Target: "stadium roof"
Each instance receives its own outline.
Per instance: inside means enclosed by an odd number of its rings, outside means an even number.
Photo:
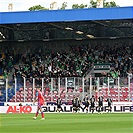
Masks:
[[[133,7],[118,7],[116,8],[96,8],[82,9],[60,10],[55,10],[35,11],[13,12],[1,12],[0,15],[0,40],[23,40],[21,39],[27,40],[31,40],[36,39],[34,40],[50,39],[48,38],[55,39],[61,39],[86,38],[96,38],[101,37],[99,38],[106,37],[132,37],[133,31],[133,26],[132,22],[133,16]]]
[[[0,15],[0,24],[23,23],[27,23],[48,22],[53,22],[76,21],[96,20],[100,20],[119,19],[132,19],[133,17],[133,7],[124,7],[118,8],[118,7],[116,8],[96,8],[82,9],[64,10],[54,10],[36,11],[16,12],[1,12]]]

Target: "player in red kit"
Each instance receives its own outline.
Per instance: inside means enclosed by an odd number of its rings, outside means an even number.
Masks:
[[[36,119],[38,115],[40,109],[40,111],[42,116],[42,120],[46,119],[44,118],[44,114],[42,110],[42,106],[44,106],[44,98],[41,91],[41,88],[38,88],[37,91],[36,95],[36,99],[33,104],[37,101],[38,101],[37,111],[35,117],[32,118],[35,119]]]

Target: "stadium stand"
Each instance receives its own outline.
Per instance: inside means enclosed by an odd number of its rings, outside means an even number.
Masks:
[[[9,29],[14,29],[6,33],[11,33],[10,34],[10,38],[8,38],[8,34],[6,40],[1,40],[0,59],[0,74],[4,76],[3,80],[8,79],[8,84],[5,90],[5,85],[0,87],[0,102],[5,102],[8,95],[8,101],[13,102],[21,102],[25,101],[32,102],[34,98],[34,91],[33,87],[42,86],[42,78],[44,78],[43,88],[44,90],[44,95],[47,102],[51,101],[54,102],[60,96],[64,102],[68,102],[70,103],[73,98],[73,95],[75,95],[83,98],[83,94],[88,93],[91,87],[88,85],[82,86],[82,83],[76,85],[77,81],[75,81],[75,86],[71,86],[72,83],[69,83],[70,86],[66,88],[64,80],[62,86],[58,86],[58,78],[72,77],[79,78],[88,77],[86,76],[92,69],[95,63],[100,64],[106,63],[110,64],[110,73],[100,73],[106,81],[100,81],[100,88],[97,87],[97,78],[93,77],[92,86],[95,88],[92,93],[95,95],[96,99],[99,94],[103,94],[105,100],[110,92],[110,94],[114,101],[129,101],[132,95],[132,85],[133,77],[132,73],[133,69],[133,64],[132,60],[133,56],[132,38],[132,13],[129,20],[129,16],[125,16],[130,13],[124,13],[131,9],[129,8],[119,8],[118,13],[113,19],[111,13],[117,13],[114,7],[110,14],[110,9],[97,9],[93,11],[94,15],[87,15],[91,18],[86,18],[83,17],[81,23],[81,18],[76,18],[76,22],[66,22],[61,20],[73,20],[74,15],[69,18],[64,18],[63,12],[59,11],[59,12],[63,18],[57,18],[62,22],[56,22],[53,19],[52,22],[47,22],[47,20],[43,20],[44,24],[41,20],[45,18],[39,16],[36,21],[31,16],[32,20],[30,22],[39,21],[36,23],[30,23],[26,19],[25,15],[29,14],[35,16],[31,13],[39,13],[40,15],[44,14],[48,17],[52,15],[47,16],[44,11],[22,13],[23,22],[21,24],[17,24],[19,13],[16,13],[15,24],[12,19],[8,19],[4,24],[4,19],[2,22],[3,27],[0,27],[0,30],[9,30],[4,28],[9,26]],[[83,13],[89,13],[93,9],[86,9],[81,11],[79,17],[81,17]],[[118,89],[118,84],[115,83],[119,76],[121,80],[124,76],[124,80],[121,81]],[[110,80],[109,92],[108,92],[108,86],[107,79],[109,76],[112,81],[113,79],[113,85]],[[102,10],[106,10],[109,12],[108,17],[108,22],[105,13],[101,12]],[[74,14],[78,11],[76,10],[67,10],[66,13],[71,12]],[[99,19],[99,15],[96,10],[99,10],[103,19]],[[128,81],[127,77],[131,78],[130,86],[128,86]],[[77,30],[85,32],[82,34],[77,34]],[[89,40],[87,36],[89,32],[93,38],[89,38]],[[119,16],[122,11],[123,13],[124,19]],[[14,14],[7,14],[8,18],[9,18]],[[46,38],[46,32],[50,34]],[[33,78],[36,80],[34,85]],[[12,25],[5,24],[6,23],[10,23]],[[26,79],[25,84],[24,83],[24,78]],[[15,85],[17,87],[15,93]],[[18,79],[16,84],[15,79]],[[52,87],[51,83],[55,84]],[[93,17],[95,14],[95,21]],[[54,81],[51,81],[53,77]],[[88,78],[86,82],[89,82]],[[6,90],[8,94],[6,96]],[[72,30],[69,29],[72,27]],[[49,14],[50,12],[46,12]]]
[[[51,54],[42,52],[45,49],[36,49],[31,52],[33,53],[23,53],[19,55],[19,53],[15,53],[20,57],[19,61],[16,56],[10,50],[12,49],[5,49],[2,51],[7,51],[2,53],[1,58],[2,68],[4,76],[4,78],[10,77],[17,78],[19,83],[20,89],[18,86],[17,90],[16,101],[19,102],[23,102],[24,100],[24,89],[25,88],[21,87],[23,83],[23,76],[27,79],[26,83],[26,87],[25,94],[26,95],[25,100],[29,102],[34,100],[33,99],[32,78],[36,78],[36,85],[41,85],[41,78],[45,77],[44,78],[44,83],[47,84],[50,82],[50,78],[53,77],[53,78],[58,77],[81,77],[86,73],[89,68],[93,66],[94,63],[110,63],[111,67],[111,71],[105,76],[109,76],[115,79],[119,76],[120,77],[125,77],[129,75],[130,75],[132,79],[132,62],[131,58],[132,56],[131,47],[130,45],[126,46],[121,44],[122,45],[112,45],[108,47],[103,47],[96,45],[95,46],[86,48],[88,46],[86,45],[69,48],[69,52],[63,51],[59,51]],[[56,101],[59,95],[60,95],[63,100],[64,101],[66,101],[71,102],[71,101],[73,97],[73,90],[72,88],[68,88],[66,93],[62,88],[60,94],[56,90],[52,91],[49,87],[45,88],[44,95],[46,99],[46,101]],[[120,92],[120,101],[128,101],[128,88],[124,88],[122,87],[119,92]],[[12,84],[11,82],[8,89],[8,101],[14,102],[15,98],[14,94],[15,94],[14,88],[11,88]],[[112,96],[113,100],[114,101],[118,101],[118,88],[112,87],[114,88],[110,88],[110,95]],[[106,99],[108,94],[107,89],[108,88],[102,88],[101,93],[105,94],[104,95],[105,100]],[[2,101],[5,101],[5,93],[6,93],[5,89],[1,89],[1,94],[3,94]],[[74,92],[77,96],[79,95],[81,90],[77,90],[78,92]],[[95,95],[96,95],[97,98],[97,92]],[[124,81],[122,82],[126,82],[128,81]]]

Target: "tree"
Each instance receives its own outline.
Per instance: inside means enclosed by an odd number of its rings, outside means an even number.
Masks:
[[[59,9],[64,10],[65,10],[67,6],[67,2],[63,2],[61,8]]]
[[[72,9],[82,9],[87,7],[87,3],[86,5],[82,4],[78,5],[79,4],[73,4],[72,7]]]
[[[105,2],[103,3],[104,5],[102,6],[107,7],[109,8],[110,7],[118,7],[118,5],[115,5],[117,4],[113,1],[109,2]],[[104,1],[105,1],[106,0],[104,0]]]
[[[42,5],[37,5],[32,7],[31,7],[27,10],[32,11],[45,10],[50,10],[47,8],[40,6]]]
[[[103,0],[103,7],[105,8],[118,7],[118,5],[114,2],[116,1],[106,2],[106,0]],[[97,8],[97,1],[95,2],[94,0],[90,0],[90,8]]]
[[[90,0],[90,8],[96,8],[97,6],[97,2],[96,2],[92,0]]]

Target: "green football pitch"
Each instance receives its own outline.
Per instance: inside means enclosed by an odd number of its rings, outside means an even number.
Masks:
[[[86,114],[80,113],[76,114],[70,113],[60,113],[62,114],[54,113],[46,113],[45,116],[46,119],[44,120],[39,120],[41,119],[41,115],[39,114],[38,118],[35,120],[34,120],[31,118],[35,115],[33,114],[0,114],[0,133],[8,132],[13,133],[17,132],[18,133],[22,132],[25,133],[31,133],[35,132],[40,133],[133,133],[133,113],[115,113],[93,114],[95,115],[90,114]]]

